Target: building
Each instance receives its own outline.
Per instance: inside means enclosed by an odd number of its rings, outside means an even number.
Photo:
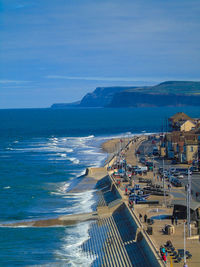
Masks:
[[[185,120],[187,121],[184,121],[179,124],[179,129],[180,131],[184,131],[187,132],[192,130],[195,129],[196,126],[195,123],[190,120]]]
[[[194,133],[190,132],[185,132],[175,131],[171,133],[168,133],[165,135],[164,144],[166,151],[166,156],[168,159],[172,159],[177,161],[177,162],[190,164],[194,161],[197,161],[199,157],[198,156],[198,137],[199,136]]]
[[[189,116],[182,112],[179,112],[177,113],[168,119],[168,123],[170,131],[189,131],[194,128],[195,128],[196,122],[196,121],[189,117]]]

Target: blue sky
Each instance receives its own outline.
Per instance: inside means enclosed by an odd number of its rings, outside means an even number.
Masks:
[[[70,102],[78,100],[88,92],[92,91],[98,86],[154,84],[167,80],[200,80],[200,0],[194,0],[65,0],[0,0],[0,108],[49,107],[52,103],[65,102]]]

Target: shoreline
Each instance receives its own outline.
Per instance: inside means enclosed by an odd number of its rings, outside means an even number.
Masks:
[[[97,186],[98,182],[101,182],[106,176],[108,180],[104,183],[107,187],[109,182],[109,189],[111,196],[118,195],[116,199],[115,198],[102,207],[98,207],[97,203],[97,212],[80,214],[67,215],[52,219],[42,220],[32,222],[16,223],[9,225],[1,225],[4,227],[50,227],[74,225],[75,224],[87,221],[95,221],[92,225],[105,224],[109,227],[111,227],[109,221],[105,218],[113,218],[114,214],[120,214],[120,220],[128,220],[130,224],[128,231],[135,231],[133,243],[143,247],[142,251],[138,246],[137,251],[141,250],[140,253],[142,252],[145,256],[147,262],[151,258],[155,265],[150,264],[150,261],[148,266],[162,266],[157,258],[157,254],[153,250],[151,242],[145,235],[142,226],[135,213],[130,210],[123,196],[120,191],[116,186],[115,182],[107,171],[107,167],[115,160],[116,156],[113,154],[110,160],[103,167],[97,168],[88,168],[84,176],[78,184],[70,192],[76,193],[80,192],[80,187],[85,187],[87,192],[89,184],[93,190]],[[111,152],[114,146],[112,145],[120,144],[119,148],[122,150],[125,150],[132,153],[132,149],[135,151],[142,141],[144,137],[140,136],[140,137],[135,136],[134,138],[135,142],[132,141],[128,143],[129,140],[124,141],[123,147],[119,139],[113,141],[113,139],[107,141],[102,144],[103,150],[108,145]],[[132,266],[130,259],[132,256],[124,247],[123,252],[127,261],[130,261],[127,266]],[[118,238],[122,238],[123,240],[123,236],[117,232],[122,230],[116,224],[117,229],[113,242],[115,243]],[[124,241],[121,241],[120,246],[115,252],[118,253],[124,245]],[[113,224],[118,223],[122,223],[118,219],[114,219]],[[133,153],[132,155],[134,163],[137,160]],[[100,191],[104,196],[104,189],[100,187]],[[120,196],[122,200],[117,200]],[[91,227],[89,231],[93,231]],[[86,242],[90,242],[90,239],[86,241]],[[92,245],[91,249],[95,249]],[[96,230],[99,230],[100,225]],[[109,261],[107,258],[107,265]],[[129,234],[129,239],[131,236]],[[136,253],[135,257],[138,255]],[[97,240],[100,242],[100,239]],[[115,255],[112,256],[115,258]],[[110,232],[106,232],[108,233],[105,236]]]
[[[163,266],[157,253],[154,245],[151,239],[146,234],[141,223],[138,219],[136,214],[130,210],[128,203],[124,197],[121,190],[117,187],[115,182],[107,169],[116,159],[120,150],[129,153],[127,160],[131,159],[131,163],[138,161],[134,153],[144,139],[144,135],[135,136],[131,140],[124,138],[122,143],[120,138],[106,140],[101,146],[104,152],[111,151],[109,155],[109,159],[103,166],[98,168],[94,167],[87,168],[85,174],[75,186],[68,192],[73,193],[88,192],[93,189],[94,193],[96,211],[88,213],[80,214],[64,215],[57,218],[27,222],[22,222],[4,225],[2,227],[58,227],[64,227],[79,224],[83,222],[91,222],[88,230],[89,238],[80,245],[86,255],[89,253],[90,257],[99,256],[92,262],[98,266],[116,266],[115,263],[117,261],[119,266],[129,266],[152,267]],[[145,260],[141,261],[143,257]],[[116,147],[116,150],[112,149]]]

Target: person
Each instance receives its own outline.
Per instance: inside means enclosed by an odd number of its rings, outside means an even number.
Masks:
[[[144,217],[144,221],[146,224],[147,220],[147,215],[145,213]]]
[[[174,225],[174,215],[172,215],[171,220],[172,225]]]
[[[132,208],[133,208],[133,201],[131,199],[129,202],[129,207]]]
[[[117,187],[120,187],[120,182],[121,184],[120,180],[118,180]]]
[[[128,189],[126,186],[125,191],[125,195],[127,195]]]
[[[162,258],[163,260],[166,265],[167,259],[165,253],[164,255],[163,253]]]
[[[178,219],[176,215],[175,217],[175,223],[177,226],[178,223]]]
[[[162,247],[162,253],[166,255],[167,257],[167,252],[165,248],[166,247]]]
[[[163,250],[162,252],[163,246],[160,246],[160,251],[161,257],[163,254]]]
[[[166,243],[167,248],[168,247],[171,247],[172,245],[172,243],[169,239]]]
[[[139,216],[140,222],[142,219],[142,214],[140,212]]]

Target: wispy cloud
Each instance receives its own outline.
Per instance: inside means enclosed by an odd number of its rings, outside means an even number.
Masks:
[[[17,84],[28,83],[31,81],[24,81],[16,80],[12,80],[0,79],[0,84]]]
[[[113,82],[111,81],[122,82],[139,82],[143,80],[147,81],[146,80],[146,78],[137,79],[132,77],[104,77],[84,76],[71,76],[53,75],[49,75],[44,78],[52,79],[56,79],[73,80],[78,80],[95,81],[106,81]],[[152,80],[151,82],[153,82]]]

